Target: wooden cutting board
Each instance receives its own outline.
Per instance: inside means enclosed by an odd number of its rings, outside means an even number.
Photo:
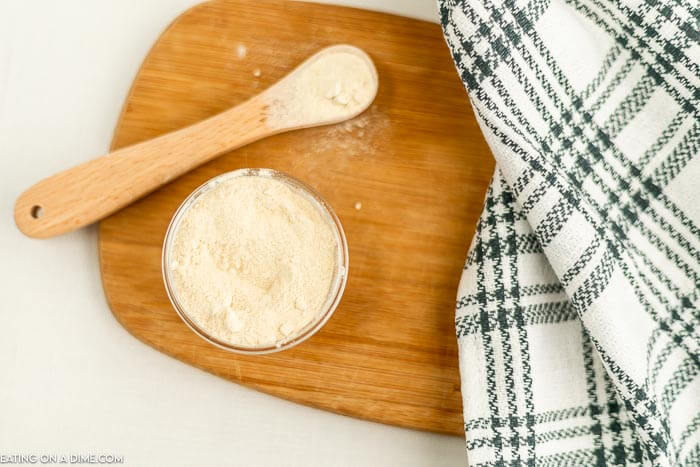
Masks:
[[[492,159],[475,120],[438,25],[386,14],[318,4],[276,1],[216,1],[195,6],[175,20],[156,43],[142,65],[125,104],[113,140],[112,149],[132,144],[182,127],[233,106],[270,85],[315,51],[333,43],[349,43],[365,49],[376,62],[380,81],[378,97],[369,111],[349,123],[274,136],[223,156],[178,179],[99,224],[99,248],[105,295],[116,318],[134,337],[171,356],[221,377],[289,400],[343,414],[406,427],[453,434],[463,433],[456,339],[453,324],[456,292],[465,257],[493,167]],[[269,167],[291,174],[317,189],[332,205],[344,224],[350,251],[350,273],[345,295],[334,316],[316,336],[295,348],[277,354],[250,357],[231,354],[211,346],[191,332],[171,308],[162,283],[160,265],[161,246],[169,220],[179,204],[194,188],[215,175],[243,167]]]

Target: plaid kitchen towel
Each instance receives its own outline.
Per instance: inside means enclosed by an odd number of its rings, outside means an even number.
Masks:
[[[700,465],[700,156],[700,84],[699,1],[690,0],[441,0],[439,4],[445,36],[483,132],[498,163],[470,249],[459,291],[456,316],[469,465]]]

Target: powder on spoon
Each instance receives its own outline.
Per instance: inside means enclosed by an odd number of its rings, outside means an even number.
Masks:
[[[289,80],[282,83],[268,97],[268,106],[266,118],[267,125],[273,128],[287,128],[295,125],[346,118],[367,107],[376,93],[375,71],[367,61],[356,54],[348,52],[337,51],[324,54],[303,67]]]
[[[306,194],[282,180],[265,175],[246,175],[225,178],[209,191],[204,191],[184,212],[174,234],[171,253],[168,259],[176,297],[187,315],[201,328],[213,337],[236,346],[251,347],[271,346],[292,338],[322,313],[335,277],[339,242],[329,220],[312,202]]]

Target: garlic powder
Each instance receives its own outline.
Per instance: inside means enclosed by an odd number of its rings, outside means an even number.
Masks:
[[[184,212],[173,234],[172,248],[168,259],[175,295],[183,310],[200,328],[213,337],[236,346],[255,347],[276,345],[296,335],[323,312],[336,272],[339,241],[328,216],[314,205],[307,194],[283,181],[269,176],[250,175],[225,178],[209,191],[204,191]]]

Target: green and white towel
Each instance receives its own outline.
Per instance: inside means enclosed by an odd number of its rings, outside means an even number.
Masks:
[[[469,465],[700,465],[700,157],[696,157],[700,140],[700,2],[690,0],[440,0],[440,9],[445,36],[477,117],[497,164],[459,288],[456,322],[459,348]]]

